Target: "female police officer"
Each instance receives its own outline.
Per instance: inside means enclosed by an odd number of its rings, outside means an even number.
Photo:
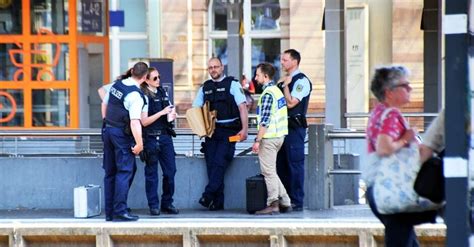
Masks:
[[[172,124],[168,122],[167,115],[171,113],[174,120],[176,112],[172,111],[173,106],[169,100],[167,92],[160,85],[160,76],[157,68],[149,68],[146,79],[141,85],[142,92],[147,96],[148,106],[148,112],[142,112],[142,125],[146,128],[144,129],[145,143],[145,157],[146,167],[145,165],[146,194],[151,215],[159,215],[160,211],[158,195],[158,160],[159,160],[163,175],[162,188],[163,192],[161,200],[161,211],[165,213],[174,214],[179,214],[178,209],[173,206],[174,180],[176,169],[174,145],[173,146],[172,135],[175,135]]]

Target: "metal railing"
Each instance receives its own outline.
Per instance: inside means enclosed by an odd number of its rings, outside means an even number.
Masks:
[[[0,156],[14,157],[35,156],[102,156],[103,152],[103,144],[101,136],[101,129],[79,129],[75,130],[0,130]],[[176,129],[177,136],[174,140],[175,151],[177,155],[186,156],[196,156],[201,155],[200,150],[202,141],[199,137],[192,133],[191,129]],[[253,138],[256,133],[256,129],[249,129],[249,136],[246,141],[236,143],[236,155],[251,155],[253,153],[246,151],[253,142]]]
[[[353,139],[365,139],[366,133],[361,131],[356,131],[349,129],[333,129],[327,133],[327,137],[330,141],[330,145],[335,149],[340,150],[345,150],[341,153],[347,154],[346,147],[346,140]],[[361,170],[345,169],[335,169],[333,168],[328,170],[328,175],[361,175]],[[338,159],[341,152],[336,152]],[[333,142],[335,141],[340,141],[338,145]]]
[[[308,136],[309,141],[308,149],[312,151],[308,153],[307,176],[316,178],[317,184],[313,186],[314,190],[308,191],[308,194],[313,195],[314,198],[319,198],[321,199],[312,203],[319,209],[331,208],[333,203],[334,183],[334,176],[346,175],[357,176],[362,173],[358,165],[348,169],[336,169],[334,159],[339,159],[337,163],[341,165],[340,155],[353,155],[346,151],[347,140],[364,140],[366,136],[366,132],[349,129],[334,129],[332,125],[328,124],[309,125]],[[365,189],[365,184],[359,180],[359,187],[364,193]],[[434,117],[438,114],[419,114],[425,117]],[[418,116],[418,114],[410,114],[410,116]],[[359,200],[364,196],[359,196]],[[340,152],[341,148],[344,151]]]
[[[312,114],[307,114],[307,119],[312,123],[323,123],[325,118],[325,114],[323,113],[310,113]],[[184,115],[178,115],[176,120],[175,121],[175,127],[178,128],[182,128],[186,129],[189,128],[186,118]],[[249,121],[249,127],[252,128],[256,128],[257,122],[257,115],[255,114],[250,114],[248,115]]]
[[[13,157],[24,156],[101,156],[103,152],[103,147],[100,129],[73,129],[69,130],[0,130],[0,156],[9,156]],[[202,140],[192,133],[189,128],[176,128],[177,136],[174,140],[175,150],[178,155],[187,156],[197,156],[202,155],[200,151]],[[236,156],[252,155],[251,148],[256,132],[256,114],[250,114],[249,119],[249,135],[246,141],[237,143],[236,148]],[[340,140],[364,138],[365,134],[359,131],[337,130],[335,129],[327,134],[328,138]],[[307,114],[309,124],[320,124],[324,122],[324,114]],[[366,113],[347,113],[346,118],[363,119],[370,115]],[[425,113],[407,113],[406,116],[411,117],[433,117],[437,114]],[[179,116],[175,126],[184,126],[185,116]],[[308,155],[308,145],[306,145],[306,152]]]
[[[424,130],[433,120],[438,114],[436,113],[402,113],[407,120],[410,126],[415,127],[420,130]],[[349,128],[359,130],[365,130],[366,124],[367,126],[367,121],[370,115],[369,113],[345,113],[344,116],[346,119],[348,129]]]

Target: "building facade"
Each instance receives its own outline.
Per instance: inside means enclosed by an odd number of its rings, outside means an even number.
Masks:
[[[226,66],[228,60],[227,37],[227,3],[235,1],[207,0],[0,0],[0,128],[66,128],[99,127],[101,123],[97,87],[109,82],[128,69],[130,61],[139,58],[168,58],[173,60],[174,90],[174,103],[181,114],[190,107],[196,91],[203,81],[207,80],[207,59],[212,56],[219,56]],[[423,112],[423,31],[420,26],[423,9],[423,0],[337,0],[338,4],[343,2],[345,30],[341,30],[345,38],[346,96],[344,103],[355,108],[348,107],[348,112],[369,112],[373,99],[367,91],[371,72],[377,65],[393,63],[404,64],[412,70],[413,102],[405,110],[409,112]],[[327,28],[330,23],[324,21],[329,13],[325,9],[328,0],[242,0],[242,11],[240,33],[242,40],[242,72],[249,80],[253,75],[255,67],[260,62],[267,61],[280,68],[279,56],[282,51],[293,48],[301,52],[302,58],[300,69],[314,82],[309,113],[325,113],[326,85],[325,77],[326,64]],[[123,12],[125,25],[109,26],[109,11]]]

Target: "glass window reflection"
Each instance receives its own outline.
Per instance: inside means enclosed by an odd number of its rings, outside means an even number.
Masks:
[[[33,126],[38,127],[66,127],[70,125],[70,104],[69,91],[61,89],[40,89],[38,90],[33,90],[32,96],[33,108]]]
[[[252,39],[251,45],[252,53],[251,51],[252,57],[252,72],[255,76],[255,70],[257,65],[263,62],[268,62],[272,64],[275,68],[277,72],[281,69],[280,57],[281,49],[280,39]],[[277,82],[280,77],[280,74],[276,73],[273,79]],[[262,89],[258,87],[256,89],[256,93],[261,93]]]
[[[23,91],[16,89],[10,89],[8,90],[0,90],[0,126],[5,127],[24,127],[24,108]]]
[[[31,34],[44,34],[42,30],[49,30],[53,34],[67,34],[69,29],[68,26],[68,0],[31,0],[30,4],[31,6]]]
[[[146,16],[143,11],[147,8],[147,1],[143,0],[132,0],[134,1],[126,0],[120,0],[119,4],[120,8],[125,10],[124,17],[127,23],[124,27],[120,27],[120,32],[147,32],[147,28],[146,23],[147,23]],[[93,0],[96,1],[98,0]]]
[[[15,44],[10,44],[0,44],[0,81],[21,81],[23,78],[23,51],[21,47],[22,45],[21,43]]]
[[[224,73],[227,74],[228,62],[227,42],[227,40],[225,39],[215,39],[211,42],[213,42],[213,52],[212,50],[213,57],[217,57],[221,60],[223,65],[224,65]]]
[[[120,48],[121,52],[120,57],[120,67],[121,65],[120,71],[125,71],[129,69],[129,63],[130,59],[142,57],[148,57],[147,41],[145,40],[122,40],[120,43]]]
[[[252,0],[251,5],[251,25],[252,30],[280,30],[280,5],[279,0]]]
[[[9,0],[5,1],[0,1],[0,34],[22,34],[22,14],[21,16],[22,10],[22,1],[18,0]]]
[[[222,1],[216,0],[213,3],[212,19],[213,31],[223,31],[227,30],[227,12],[226,5]]]
[[[31,51],[32,80],[39,81],[67,80],[69,80],[69,69],[68,60],[69,53],[67,44],[53,43],[35,43],[37,44],[32,44]]]

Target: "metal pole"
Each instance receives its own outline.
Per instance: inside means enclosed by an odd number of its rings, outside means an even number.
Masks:
[[[232,1],[227,4],[227,25],[228,37],[227,41],[228,61],[228,68],[227,75],[232,76],[240,81],[240,77],[242,74],[242,55],[243,43],[242,38],[240,35],[240,26],[242,15],[242,3],[239,1]]]
[[[445,1],[446,8],[445,15],[443,19],[443,32],[445,35],[445,66],[446,98],[445,125],[446,155],[444,159],[444,174],[446,178],[446,209],[445,218],[447,229],[446,246],[451,247],[458,247],[469,246],[469,229],[468,190],[467,175],[468,169],[467,164],[469,141],[469,137],[467,133],[469,125],[469,105],[468,92],[469,88],[468,73],[468,45],[469,36],[467,33],[467,18],[468,0],[457,0],[455,1]]]
[[[424,32],[423,50],[424,61],[423,66],[424,72],[423,95],[424,112],[438,112],[442,104],[442,83],[441,72],[442,68],[441,63],[442,44],[441,25],[440,27],[442,13],[441,8],[442,5],[441,0],[424,0],[422,24],[422,28]],[[429,125],[431,118],[425,118],[425,128]]]
[[[325,0],[325,11],[324,15],[325,27],[325,38],[326,42],[325,53],[325,71],[326,99],[325,103],[326,115],[325,122],[332,124],[336,127],[346,127],[346,121],[343,114],[346,112],[345,87],[345,75],[346,71],[345,66],[344,23],[345,25],[344,16],[344,4],[345,0]]]
[[[333,126],[328,124],[319,124],[317,125],[310,125],[308,131],[308,150],[309,148],[308,157],[305,167],[305,203],[310,210],[319,209],[327,209],[332,207],[333,203],[332,187],[331,180],[328,174],[328,171],[333,169],[333,159],[332,140],[327,137],[328,132],[332,130]]]

